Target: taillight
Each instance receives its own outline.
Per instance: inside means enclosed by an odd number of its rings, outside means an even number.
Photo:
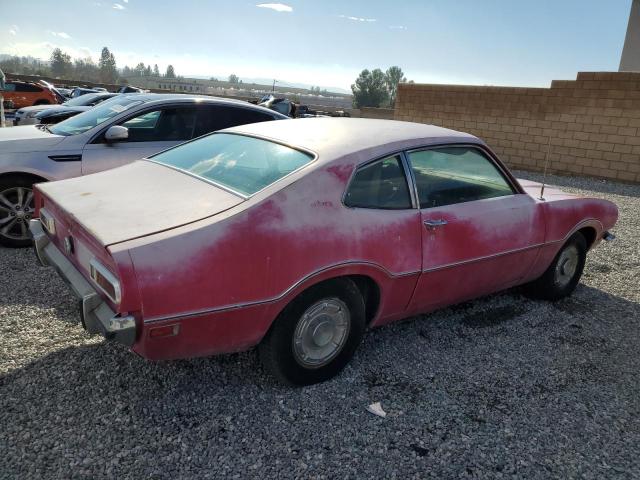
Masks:
[[[90,262],[90,275],[95,284],[109,297],[114,304],[119,304],[121,300],[121,293],[120,284],[116,277],[105,267],[100,262],[93,258]]]
[[[55,235],[55,221],[51,215],[50,215],[46,209],[40,208],[39,215],[40,221],[47,232],[48,232],[52,235]]]

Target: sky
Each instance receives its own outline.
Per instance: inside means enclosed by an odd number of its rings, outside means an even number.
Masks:
[[[118,66],[157,63],[163,72],[170,63],[179,75],[215,76],[222,79],[233,73],[243,78],[273,78],[284,81],[348,89],[361,70],[400,65],[409,80],[419,83],[440,83],[523,86],[548,86],[553,79],[575,79],[577,71],[617,71],[632,0],[287,0],[282,3],[238,0],[36,0],[20,1],[0,0],[0,53],[27,55],[48,59],[53,48],[58,47],[75,57],[92,56],[96,61],[102,47],[106,46],[114,53]]]

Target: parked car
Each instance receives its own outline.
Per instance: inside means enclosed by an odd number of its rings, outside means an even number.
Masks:
[[[71,97],[72,89],[63,87],[56,87],[57,91],[66,99],[72,98]]]
[[[98,93],[101,91],[100,90],[93,88],[92,88],[75,87],[71,92],[71,98],[75,98],[84,95],[92,93]]]
[[[148,90],[144,90],[130,85],[122,85],[118,91],[120,93],[148,93]]]
[[[302,385],[323,381],[337,374],[350,360],[367,329],[525,283],[530,294],[553,301],[571,294],[580,279],[588,250],[607,238],[617,219],[617,207],[609,201],[566,194],[548,187],[540,199],[540,184],[517,181],[482,141],[471,135],[422,124],[366,119],[318,118],[245,125],[209,135],[120,168],[82,178],[37,185],[35,195],[41,221],[31,221],[36,251],[43,264],[54,266],[82,301],[82,323],[89,333],[99,333],[131,347],[137,354],[152,360],[185,358],[241,351],[256,346],[267,369],[286,382]]]
[[[56,104],[64,100],[62,95],[56,93],[54,89],[49,86],[26,82],[16,81],[5,82],[5,88],[2,93],[5,100],[13,102],[13,108],[18,109],[34,105],[47,105]]]
[[[56,125],[21,126],[0,130],[0,203],[5,207],[0,209],[0,245],[16,247],[31,245],[26,221],[34,214],[32,190],[33,183],[85,175],[126,164],[212,131],[240,124],[288,118],[275,112],[240,101],[201,96],[173,94],[123,94],[106,101],[91,109]]]
[[[70,99],[57,106],[45,105],[41,105],[22,108],[16,111],[14,121],[14,126],[23,125],[48,124],[57,123],[80,113],[108,99],[112,98],[119,94],[113,93],[94,93]]]

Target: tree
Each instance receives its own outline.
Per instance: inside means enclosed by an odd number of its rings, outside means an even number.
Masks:
[[[355,83],[351,87],[353,94],[353,103],[355,108],[368,107],[379,107],[388,100],[389,95],[387,89],[384,73],[379,68],[372,71],[365,69],[360,74]]]
[[[174,68],[172,65],[168,65],[166,71],[165,77],[168,78],[176,78],[176,76]]]
[[[238,84],[239,82],[239,78],[237,75],[233,74],[230,74],[228,78],[228,82],[232,84]]]
[[[385,76],[385,80],[386,84],[389,94],[389,103],[392,108],[395,104],[395,101],[397,92],[398,84],[402,82],[406,82],[407,80],[401,68],[397,66],[393,66],[386,70]]]
[[[156,77],[160,77],[160,74],[159,69],[157,64],[155,64],[153,70],[153,76]]]
[[[70,55],[63,52],[58,47],[52,51],[50,62],[51,64],[51,72],[54,77],[68,77],[72,73],[73,67]]]
[[[152,74],[152,70],[150,65],[148,65],[145,70],[144,73],[145,76],[150,77]]]
[[[83,59],[76,59],[74,62],[74,70],[73,77],[74,79],[83,80],[94,82],[100,82],[100,72],[98,67],[90,57],[87,57]]]
[[[143,76],[145,72],[145,66],[143,62],[139,62],[134,69],[134,74],[137,76]]]
[[[115,58],[113,54],[109,50],[106,46],[102,49],[101,56],[99,62],[100,76],[100,80],[104,83],[114,83],[118,79],[118,75]]]

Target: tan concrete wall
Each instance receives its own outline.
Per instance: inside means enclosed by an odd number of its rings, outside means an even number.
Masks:
[[[433,124],[471,133],[485,140],[510,167],[536,171],[543,171],[549,136],[551,143],[549,171],[555,173],[584,175],[640,183],[640,72],[590,72],[578,74],[576,81],[554,81],[550,88],[527,88],[408,84],[399,84],[394,119]]]

